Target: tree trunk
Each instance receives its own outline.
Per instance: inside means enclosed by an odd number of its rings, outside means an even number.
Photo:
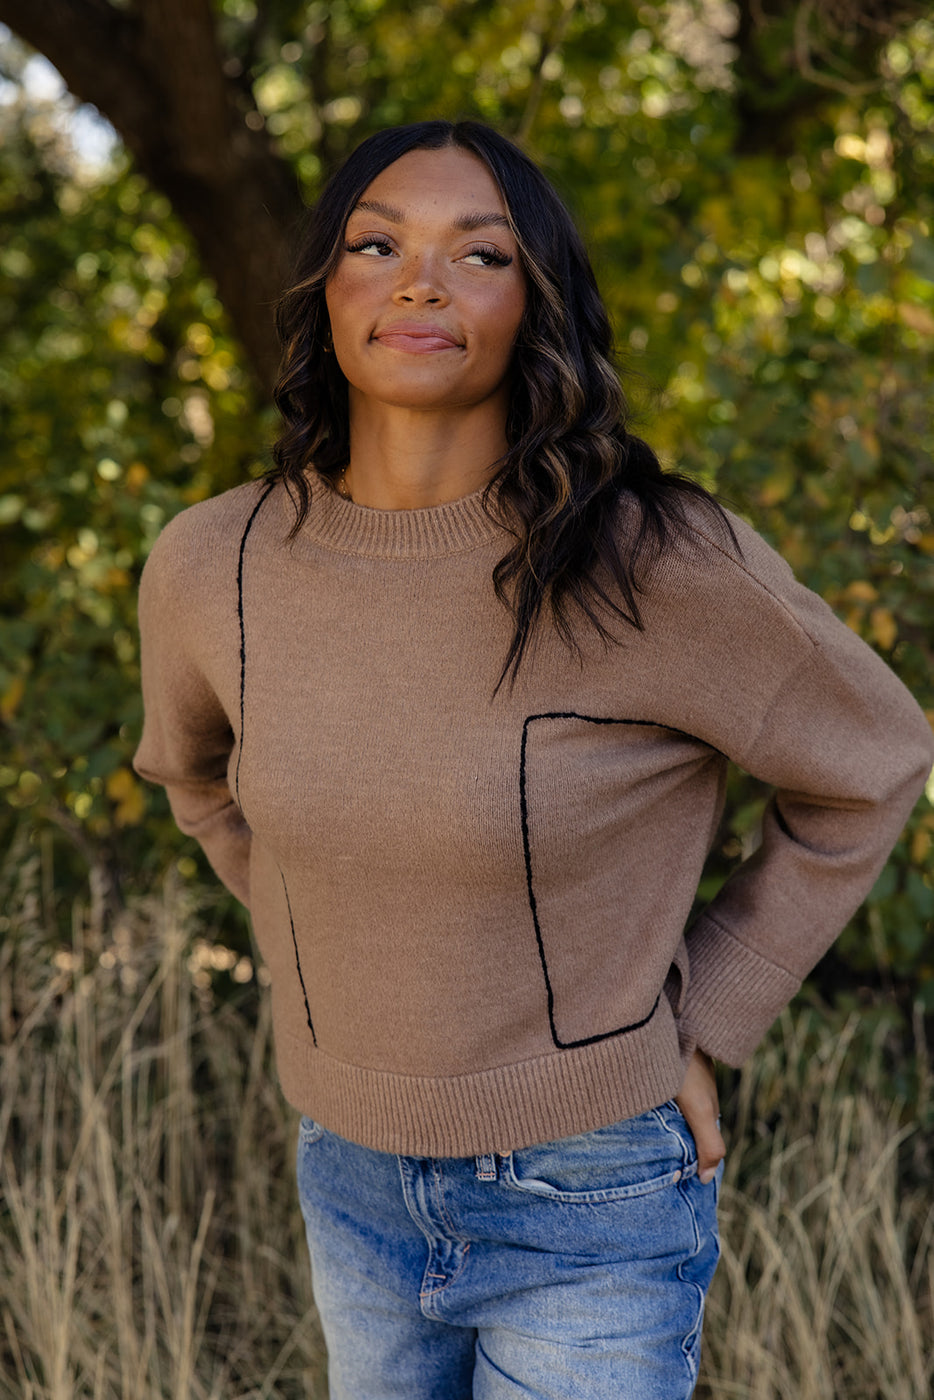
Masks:
[[[882,84],[878,59],[888,43],[929,9],[929,0],[737,0],[738,27],[734,39],[738,52],[734,68],[737,81],[735,108],[737,117],[736,152],[742,155],[768,154],[791,155],[800,147],[800,125],[842,100],[864,104]]]
[[[102,0],[0,0],[0,19],[54,63],[72,93],[95,106],[117,129],[144,175],[167,196],[180,220],[188,227],[259,382],[268,393],[275,382],[278,355],[272,312],[287,275],[291,241],[303,206],[291,168],[277,153],[256,115],[251,126],[244,119],[256,110],[224,70],[210,0],[144,0],[122,9]]]

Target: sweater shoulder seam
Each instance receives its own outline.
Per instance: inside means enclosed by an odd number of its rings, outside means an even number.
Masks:
[[[801,633],[814,649],[819,650],[822,644],[805,624],[789,602],[769,584],[743,560],[735,557],[716,539],[695,523],[691,522],[690,529],[725,560],[734,569],[740,572],[758,590],[767,596],[782,612],[797,631]],[[803,587],[796,578],[792,571],[791,578],[798,586]]]

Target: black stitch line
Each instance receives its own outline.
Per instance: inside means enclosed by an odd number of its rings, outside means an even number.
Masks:
[[[543,941],[538,916],[533,884],[528,823],[528,815],[526,785],[526,751],[529,725],[534,717],[526,717],[523,727],[520,751],[520,813],[527,881],[528,897],[547,994],[548,1015],[553,1043],[559,1048],[564,1048],[556,1032],[554,1017],[554,996],[543,945]]]
[[[721,752],[706,741],[689,732],[656,720],[606,717],[602,716],[589,716],[574,712],[544,712],[528,716],[525,722],[526,728],[531,722],[541,719],[563,719],[572,718],[599,725],[625,725],[662,728],[703,744],[714,752]]]
[[[608,725],[615,724],[662,728],[698,742],[705,742],[683,730],[651,720],[627,719],[588,716],[573,712],[544,712],[526,717],[523,726],[520,750],[520,813],[529,903],[541,966],[546,987],[550,1030],[554,1045],[560,1049],[580,1048],[639,1029],[650,1021],[658,1008],[661,998],[661,991],[647,1016],[638,1022],[603,1033],[572,1041],[562,1041],[557,1032],[554,1014],[554,994],[546,958],[534,891],[528,817],[526,763],[528,731],[532,722],[542,719],[577,719],[590,723]]]
[[[311,1016],[306,986],[303,976],[300,961],[290,900],[284,875],[280,867],[279,871],[287,906],[297,971],[303,995],[307,1023],[315,1046],[317,1049],[317,1042]]]
[[[235,774],[235,794],[238,806],[243,811],[240,795],[239,780],[244,738],[244,709],[246,660],[244,607],[243,602],[243,583],[244,561],[246,541],[256,517],[275,483],[269,482],[248,519],[243,531],[239,549],[237,579],[237,603],[240,637],[240,728],[237,763]]]
[[[243,583],[245,548],[248,535],[260,510],[276,483],[269,482],[248,519],[244,528],[239,547],[237,579],[237,605],[240,636],[240,731],[237,763],[235,775],[235,794],[238,806],[243,810],[240,796],[239,779],[244,737],[246,649],[245,644],[245,624],[243,598]],[[302,991],[308,1026],[315,1046],[317,1042],[312,1021],[306,986],[301,967],[290,900],[284,875],[280,869],[280,876],[286,901],[297,971]]]

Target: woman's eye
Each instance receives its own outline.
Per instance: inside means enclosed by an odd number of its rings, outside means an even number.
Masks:
[[[347,245],[346,249],[347,253],[360,253],[370,256],[385,257],[393,254],[392,246],[386,241],[375,239],[366,239]]]
[[[481,265],[486,267],[495,266],[508,266],[512,261],[511,256],[494,247],[484,247],[473,250],[464,257],[464,261],[474,265]]]

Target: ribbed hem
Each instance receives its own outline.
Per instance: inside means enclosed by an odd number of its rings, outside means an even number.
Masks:
[[[685,1044],[692,1040],[711,1056],[737,1068],[749,1057],[781,1010],[789,1003],[801,986],[800,979],[741,942],[713,920],[703,917],[690,930],[687,941],[690,959],[691,979],[681,1023],[682,1036]]]
[[[309,1038],[283,1032],[276,1038],[280,1078],[286,1098],[303,1113],[346,1139],[382,1151],[429,1156],[463,1156],[506,1151],[579,1134],[646,1111],[676,1095],[686,1072],[675,1021],[664,996],[653,1019],[639,1031],[590,1046],[465,1075],[441,1078],[402,1075],[340,1063],[312,1045]]]
[[[312,498],[310,511],[302,530],[303,536],[337,552],[375,558],[396,559],[424,559],[449,556],[472,550],[503,534],[502,527],[485,511],[482,490],[454,501],[427,508],[410,510],[382,510],[359,505],[343,498],[318,475],[312,478]]]

